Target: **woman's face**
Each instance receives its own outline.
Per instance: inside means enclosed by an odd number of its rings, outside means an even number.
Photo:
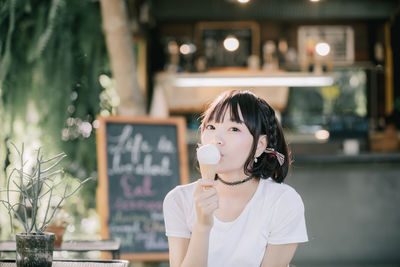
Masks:
[[[240,178],[244,176],[244,164],[249,156],[253,141],[253,137],[244,123],[238,123],[231,120],[230,109],[228,109],[225,113],[223,120],[219,123],[213,121],[207,122],[201,135],[201,141],[202,145],[213,144],[217,146],[221,154],[221,159],[217,167],[217,173],[220,175],[225,175],[231,177],[238,177]],[[239,108],[239,113],[241,121],[243,121],[243,117]]]

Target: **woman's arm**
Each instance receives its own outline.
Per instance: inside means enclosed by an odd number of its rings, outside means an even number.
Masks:
[[[293,244],[288,244],[276,245],[268,244],[267,247],[261,266],[262,267],[287,267],[291,261],[294,255],[298,245],[297,243],[291,243]]]
[[[209,237],[211,229],[213,225],[213,213],[218,207],[218,197],[215,187],[214,189],[215,184],[213,181],[199,180],[194,193],[194,201],[196,209],[196,221],[190,239],[173,237],[168,237],[170,265],[172,267],[190,266],[191,267],[200,266],[202,267],[207,266],[208,259]],[[202,189],[206,186],[208,187],[206,190]]]
[[[170,265],[171,267],[175,267],[180,266],[186,254],[190,239],[184,238],[172,237],[168,237],[169,251],[169,259]]]
[[[207,266],[208,256],[208,252],[209,230],[205,228],[195,226],[192,233],[191,239],[171,237],[168,238],[169,246],[169,259],[171,267],[196,266],[200,266],[202,267]]]

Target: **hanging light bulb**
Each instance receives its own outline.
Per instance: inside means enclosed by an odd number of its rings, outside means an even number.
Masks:
[[[236,37],[232,36],[228,36],[224,41],[223,44],[225,49],[231,52],[236,51],[239,47],[239,41]]]

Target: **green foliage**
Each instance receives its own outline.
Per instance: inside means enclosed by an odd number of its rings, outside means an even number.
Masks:
[[[10,152],[7,146],[7,141],[18,143],[24,142],[27,148],[41,146],[48,148],[48,155],[53,154],[57,151],[65,151],[68,157],[63,164],[69,175],[82,179],[88,176],[96,177],[96,152],[94,129],[84,135],[79,131],[64,138],[62,134],[68,126],[68,118],[91,125],[100,111],[99,96],[103,88],[99,83],[99,76],[110,72],[104,37],[101,27],[101,16],[99,2],[90,0],[54,0],[50,1],[30,0],[0,0],[0,169],[0,187],[4,187],[7,175],[7,168],[10,163]],[[79,192],[83,197],[85,210],[95,207],[95,195],[96,179],[87,183]]]

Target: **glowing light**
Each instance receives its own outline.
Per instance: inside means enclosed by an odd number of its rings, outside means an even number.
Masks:
[[[248,3],[250,0],[237,0],[239,3],[244,4]]]
[[[237,38],[233,36],[229,36],[224,40],[223,44],[226,50],[227,50],[231,52],[236,51],[239,47],[239,42]]]
[[[310,2],[319,2],[321,0],[310,0]]]
[[[323,86],[328,86],[334,84],[334,78],[329,76],[318,76],[314,77],[248,77],[234,77],[224,78],[220,77],[210,78],[182,77],[175,79],[175,86],[180,87],[227,87],[231,86],[238,87],[273,87],[277,86],[296,87]]]
[[[117,107],[120,103],[120,99],[118,95],[113,95],[111,98],[110,103],[113,107]]]
[[[88,138],[90,135],[92,131],[92,126],[89,122],[85,121],[86,122],[83,122],[78,126],[81,133],[83,137]]]
[[[340,88],[337,86],[326,86],[322,88],[322,92],[321,93],[324,99],[330,99],[328,100],[337,99],[339,97],[340,93]]]
[[[65,128],[62,130],[62,135],[61,137],[63,141],[68,141],[69,139],[70,134],[69,129]]]
[[[100,121],[98,120],[94,120],[92,124],[94,126],[92,127],[96,129],[100,127]]]
[[[316,138],[317,139],[321,141],[325,141],[329,138],[330,134],[329,131],[325,130],[319,130],[315,132],[315,136]]]
[[[196,50],[196,46],[193,44],[182,44],[179,49],[179,50],[181,54],[186,55],[194,53]]]
[[[90,218],[85,218],[81,220],[81,226],[84,230],[85,228],[87,232],[93,234],[91,233],[95,233],[98,229],[98,224],[97,219],[93,217],[88,217]]]
[[[107,117],[111,115],[109,111],[107,110],[101,110],[100,115],[103,117]]]
[[[74,101],[78,98],[78,93],[75,91],[74,90],[71,94],[70,98],[73,102]]]
[[[329,44],[324,42],[321,42],[317,44],[315,48],[316,53],[320,55],[321,56],[325,56],[329,54],[330,50],[330,46]]]
[[[71,224],[72,225],[68,225],[67,227],[67,231],[71,233],[75,232],[75,226]]]
[[[355,75],[352,75],[350,78],[349,82],[350,86],[354,88],[359,86],[360,82],[359,78]]]
[[[107,75],[103,74],[99,76],[99,81],[102,87],[105,88],[109,87],[111,84],[112,83],[110,78]]]
[[[67,122],[66,120],[67,125],[71,127],[72,126],[75,124],[75,119],[72,117],[67,118]]]
[[[190,48],[188,44],[184,44],[180,46],[180,53],[186,55],[190,53]]]
[[[75,111],[75,107],[73,105],[69,105],[67,108],[67,111],[71,114]]]

